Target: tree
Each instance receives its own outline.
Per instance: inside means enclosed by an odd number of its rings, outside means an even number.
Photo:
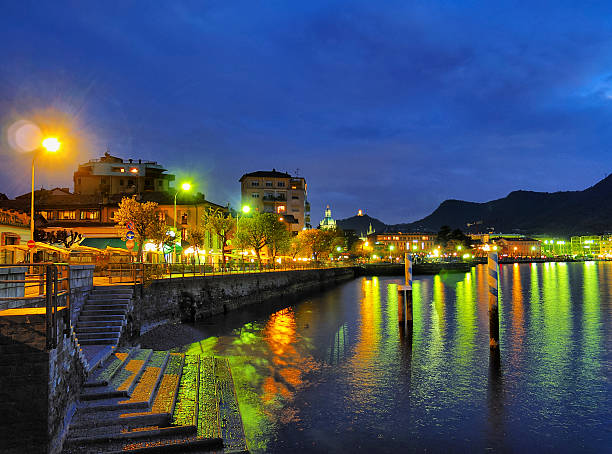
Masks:
[[[304,248],[301,239],[299,235],[295,236],[292,236],[290,242],[288,253],[292,258],[293,259],[294,259],[302,252]]]
[[[142,254],[143,244],[149,239],[156,239],[166,232],[166,226],[164,221],[160,216],[158,210],[158,204],[154,202],[149,202],[141,203],[136,200],[135,196],[130,197],[123,197],[119,204],[119,208],[115,213],[115,219],[117,226],[124,228],[131,222],[134,224],[135,239],[138,244],[138,249],[137,254],[138,260],[142,260]]]
[[[262,217],[271,214],[269,213],[260,214],[255,212],[252,216],[240,218],[237,229],[236,240],[237,245],[243,249],[253,249],[261,266],[261,251],[267,244],[266,233],[266,225]]]
[[[233,237],[236,225],[236,220],[232,216],[232,215],[219,208],[215,208],[209,207],[202,216],[202,221],[203,229],[211,234],[216,234],[219,239],[221,244],[222,260],[222,266],[225,266],[225,249],[229,240]]]
[[[199,250],[205,245],[206,233],[205,231],[198,227],[190,229],[187,233],[187,237],[189,242],[194,249],[197,257],[198,257],[198,264],[200,263],[199,254]]]
[[[292,236],[283,223],[279,221],[276,215],[269,216],[268,212],[265,217],[266,229],[266,244],[274,267],[275,265],[277,256],[288,253],[290,249]]]
[[[299,240],[303,246],[303,250],[317,262],[320,254],[329,253],[333,242],[336,237],[336,232],[331,230],[309,229],[307,230],[303,230],[298,234]]]

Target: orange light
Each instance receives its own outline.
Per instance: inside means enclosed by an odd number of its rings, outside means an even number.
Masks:
[[[279,217],[279,221],[283,222],[281,221],[283,221],[283,217]]]
[[[53,137],[48,137],[50,138],[46,138],[42,141],[42,145],[47,151],[51,152],[55,152],[59,150],[61,144],[58,139]]]
[[[131,169],[130,167],[130,172],[133,173],[138,173],[139,170],[137,169],[139,168],[133,167]]]

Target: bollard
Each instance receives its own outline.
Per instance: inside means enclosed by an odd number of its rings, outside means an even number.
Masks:
[[[405,328],[412,328],[413,320],[412,297],[412,262],[410,254],[406,253],[405,256],[405,280],[406,282],[404,286],[398,286],[398,321],[400,325],[404,325]]]
[[[488,275],[489,297],[489,319],[490,341],[490,349],[495,350],[499,349],[499,326],[498,303],[498,256],[496,252],[490,252],[488,255]]]

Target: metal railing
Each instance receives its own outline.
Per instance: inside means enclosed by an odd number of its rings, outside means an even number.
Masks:
[[[50,263],[24,263],[22,264],[1,264],[0,268],[12,270],[3,274],[8,279],[0,279],[0,303],[5,310],[10,309],[7,305],[10,301],[10,308],[26,309],[45,307],[46,347],[49,350],[57,347],[58,337],[58,315],[59,309],[63,309],[64,327],[70,327],[70,268],[68,264]]]
[[[193,278],[207,276],[221,276],[270,272],[277,272],[344,267],[353,265],[345,263],[291,263],[274,265],[247,262],[243,263],[226,264],[224,267],[220,264],[174,263],[111,263],[94,273],[94,283],[99,284],[143,283],[158,279]]]

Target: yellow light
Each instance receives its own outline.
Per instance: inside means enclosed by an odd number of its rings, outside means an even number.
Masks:
[[[246,214],[247,213],[249,213],[251,208],[249,207],[251,206],[245,205],[243,206],[242,207],[242,212]]]
[[[457,250],[461,251],[462,249],[462,247],[461,246],[457,246]]]
[[[186,182],[181,185],[182,190],[185,191],[189,191],[191,188],[191,184]]]
[[[138,168],[134,167],[132,167],[131,169],[130,167],[130,172],[133,173],[138,173]]]
[[[493,246],[493,250],[496,251],[497,251],[497,246]]]
[[[391,252],[393,249],[394,251],[394,247],[392,244],[390,247]]]
[[[46,138],[42,141],[42,145],[47,151],[51,152],[55,152],[58,151],[61,145],[61,144],[58,139],[53,137],[48,137],[50,138]]]
[[[283,221],[283,217],[279,217],[279,221],[283,222],[281,221]]]
[[[366,240],[364,244],[366,247],[369,246],[369,242],[367,241]]]

